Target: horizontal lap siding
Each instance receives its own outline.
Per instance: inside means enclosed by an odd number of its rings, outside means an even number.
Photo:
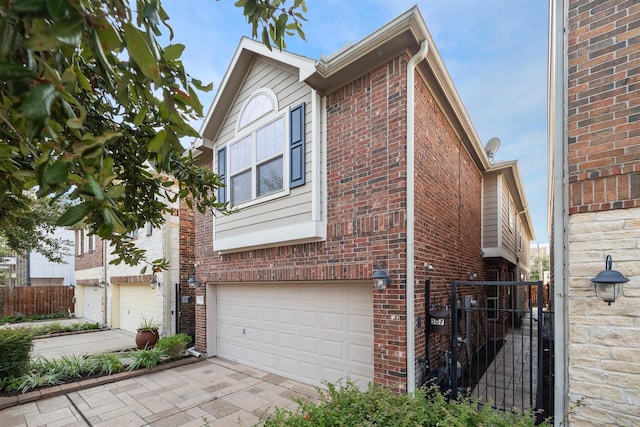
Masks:
[[[495,175],[485,177],[484,181],[483,204],[483,247],[498,247],[498,195],[497,176]]]
[[[500,177],[503,181],[501,186],[502,190],[502,248],[509,253],[516,253],[516,222],[511,230],[509,227],[509,220],[510,222],[509,213],[510,206],[509,195],[509,188],[503,177]],[[513,208],[515,209],[515,204]]]
[[[238,232],[247,233],[277,227],[283,224],[289,225],[311,221],[312,158],[311,149],[311,119],[312,115],[310,89],[298,81],[298,76],[289,70],[283,70],[268,62],[256,61],[247,76],[224,124],[217,145],[232,140],[236,134],[236,123],[243,105],[253,93],[262,88],[268,87],[275,92],[278,99],[279,109],[297,105],[303,102],[307,103],[306,114],[306,185],[293,189],[289,195],[273,200],[240,209],[238,213],[228,216],[221,216],[216,218],[216,238],[222,238],[231,237]]]

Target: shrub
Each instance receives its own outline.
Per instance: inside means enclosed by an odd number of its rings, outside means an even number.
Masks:
[[[0,380],[9,377],[18,377],[26,371],[30,361],[29,354],[33,346],[32,336],[30,332],[25,330],[20,330],[7,329],[5,330],[0,330]]]
[[[167,357],[166,353],[163,350],[155,348],[151,348],[147,349],[142,349],[133,351],[130,355],[132,360],[127,369],[130,371],[144,367],[145,368],[149,369],[161,363],[163,359]]]
[[[191,340],[191,339],[187,334],[181,333],[176,335],[168,337],[163,337],[159,339],[155,346],[155,348],[162,350],[172,359],[178,359],[183,357],[185,352],[186,346]]]
[[[487,405],[482,405],[465,399],[448,401],[436,388],[420,389],[414,394],[397,394],[385,388],[371,384],[366,391],[361,391],[353,382],[347,381],[344,386],[327,384],[327,390],[317,389],[320,397],[318,402],[306,401],[298,401],[299,408],[294,411],[276,408],[273,415],[261,422],[264,427],[331,426],[343,425],[372,426],[461,426],[527,427],[535,425],[535,419],[532,413],[521,413],[517,414],[500,412]]]
[[[55,313],[43,315],[32,315],[28,316],[26,315],[22,315],[6,316],[0,317],[0,323],[11,323],[30,322],[38,320],[46,320],[62,318],[68,318],[68,312],[58,312],[60,313]]]
[[[103,353],[101,354],[93,355],[88,358],[93,367],[94,372],[100,375],[110,375],[122,371],[124,368],[122,362],[118,356],[118,355],[111,353]]]

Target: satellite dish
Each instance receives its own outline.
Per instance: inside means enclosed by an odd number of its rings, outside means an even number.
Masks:
[[[497,137],[492,137],[487,143],[485,146],[485,151],[492,165],[494,162],[494,157],[498,150],[499,150],[500,144],[500,139]]]

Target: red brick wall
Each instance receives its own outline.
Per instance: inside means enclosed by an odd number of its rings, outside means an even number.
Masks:
[[[75,271],[78,271],[98,267],[103,266],[103,244],[101,239],[96,236],[95,249],[96,250],[78,255],[76,251],[75,262]],[[78,242],[78,232],[75,232],[76,238],[75,247],[78,248],[81,243]]]
[[[424,283],[427,278],[431,277],[431,305],[446,306],[450,304],[451,280],[467,280],[468,273],[477,274],[477,280],[485,280],[481,249],[481,197],[482,179],[481,174],[422,80],[416,78],[416,118],[415,122],[416,144],[416,236],[415,240],[416,266],[416,316],[420,317],[422,326],[416,329],[416,358],[425,357],[426,353],[424,329],[426,320]],[[431,350],[431,367],[438,367],[444,360],[442,352],[450,347],[449,334],[432,333],[430,338]],[[465,286],[459,289],[459,299],[464,300],[463,295],[480,291]],[[432,272],[426,271],[425,263],[434,267]]]
[[[640,108],[640,12],[640,4],[615,0],[597,2],[583,0],[571,0],[569,6],[569,23],[570,31],[568,40],[569,68],[568,93],[568,128],[569,208],[570,214],[640,206]]]
[[[195,274],[195,212],[187,207],[186,203],[181,202],[179,213],[180,222],[179,231],[179,296],[191,296],[191,301],[187,303],[178,302],[180,314],[177,333],[195,334],[196,321],[195,316],[195,290],[188,287],[188,279]]]
[[[326,241],[220,255],[212,250],[212,214],[196,215],[196,269],[199,280],[211,282],[322,280],[370,280],[376,262],[380,261],[394,282],[384,292],[374,292],[374,378],[377,383],[401,391],[406,390],[406,147],[406,73],[407,57],[403,55],[330,94],[327,99],[327,134],[328,226]],[[420,156],[416,165],[423,169],[418,175],[417,273],[418,284],[424,283],[423,261],[436,266],[435,277],[439,286],[466,275],[467,270],[481,274],[480,243],[480,175],[421,82],[419,82],[420,96],[425,98],[416,105],[420,110],[416,121]],[[205,306],[196,306],[197,331],[196,346],[201,352],[206,349]],[[423,285],[417,287],[417,315],[425,319]],[[424,332],[416,329],[418,342],[417,358],[424,355]],[[204,286],[197,293],[204,295]]]

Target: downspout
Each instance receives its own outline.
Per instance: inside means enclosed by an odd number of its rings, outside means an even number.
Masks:
[[[103,293],[103,325],[107,325],[108,315],[107,317],[108,301],[108,279],[107,275],[108,271],[107,262],[107,241],[102,239],[103,248],[102,252],[103,258],[103,276],[104,280]]]
[[[407,65],[407,99],[406,128],[407,154],[407,237],[406,264],[406,308],[407,352],[407,392],[411,393],[415,392],[416,381],[415,374],[415,268],[415,140],[415,71],[418,64],[426,58],[428,51],[428,42],[424,39],[417,54],[410,59]]]
[[[568,261],[567,246],[568,239],[567,230],[569,222],[568,213],[568,188],[566,178],[568,145],[566,116],[568,118],[567,107],[568,85],[567,44],[567,10],[568,4],[566,0],[551,0],[550,7],[549,86],[549,153],[550,169],[549,190],[552,200],[550,215],[551,219],[552,245],[553,321],[555,362],[554,367],[555,382],[554,387],[554,422],[556,426],[568,423],[567,415],[569,390],[568,353],[568,270],[566,266]]]

